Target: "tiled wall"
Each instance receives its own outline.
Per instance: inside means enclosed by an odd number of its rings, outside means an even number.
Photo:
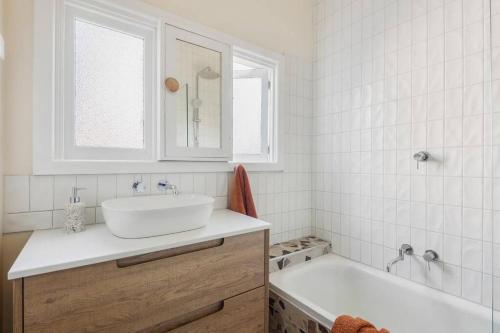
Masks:
[[[500,118],[497,112],[492,120],[489,95],[489,45],[489,0],[450,0],[317,0],[315,4],[314,117],[314,161],[313,172],[315,228],[318,236],[332,240],[334,252],[382,270],[386,263],[398,255],[397,250],[402,243],[408,242],[414,247],[416,255],[394,267],[394,274],[491,307],[492,287],[500,291],[500,199],[500,178],[492,178],[492,155],[495,159],[494,177],[500,177]],[[493,95],[498,113],[500,103],[500,1],[493,0],[494,78]],[[434,264],[429,271],[421,256],[427,248],[438,252],[444,264]],[[417,167],[411,156],[421,150],[428,151],[433,158]],[[492,267],[492,248],[497,250],[496,266]],[[493,215],[498,227],[492,228]]]
[[[147,190],[145,195],[159,194],[156,188],[157,181],[166,179],[180,187],[180,191],[202,193],[216,197],[216,208],[226,208],[228,203],[228,193],[232,177],[230,173],[181,173],[177,174],[108,175],[5,176],[5,212],[3,229],[5,233],[62,227],[64,220],[64,205],[68,201],[72,186],[86,187],[81,193],[81,198],[87,205],[87,222],[92,223],[102,223],[103,219],[100,204],[107,199],[134,195],[131,186],[135,179],[142,179],[146,184]],[[312,63],[287,55],[286,60],[285,105],[281,107],[285,115],[286,155],[284,172],[258,172],[249,174],[259,217],[272,224],[272,243],[277,242],[311,234],[312,190],[311,177],[312,143]]]

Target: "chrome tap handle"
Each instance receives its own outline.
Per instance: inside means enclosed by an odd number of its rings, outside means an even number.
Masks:
[[[413,159],[417,161],[417,171],[419,168],[419,163],[421,162],[425,162],[429,159],[430,155],[429,153],[424,151],[419,151],[421,152],[416,153],[413,155]]]
[[[427,262],[428,270],[430,271],[431,268],[430,263],[431,262],[435,262],[439,261],[439,255],[433,250],[426,250],[424,254],[423,255],[423,259]]]
[[[134,192],[138,193],[142,193],[145,192],[146,188],[145,184],[141,181],[137,180],[132,184],[132,188]]]
[[[414,251],[411,245],[407,244],[402,244],[399,250],[400,255],[413,255]]]

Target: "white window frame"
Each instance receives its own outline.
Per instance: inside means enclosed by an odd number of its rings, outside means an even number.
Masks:
[[[276,64],[277,74],[275,81],[276,106],[274,117],[276,129],[273,138],[276,148],[273,155],[273,160],[268,163],[244,163],[248,171],[284,171],[285,119],[284,107],[286,100],[283,86],[285,69],[284,56],[278,53],[260,48],[252,44],[189,20],[184,19],[155,7],[136,0],[36,0],[34,4],[34,49],[33,72],[33,174],[38,175],[74,174],[166,173],[193,172],[231,172],[235,163],[224,161],[212,162],[198,161],[194,162],[184,161],[161,161],[161,138],[158,138],[161,128],[161,119],[165,94],[163,77],[156,77],[153,87],[155,96],[153,104],[156,109],[152,117],[152,135],[158,143],[155,148],[154,159],[146,161],[142,160],[63,160],[56,149],[56,134],[61,124],[55,122],[55,113],[61,102],[59,97],[61,77],[63,73],[60,67],[60,55],[55,54],[63,44],[61,9],[65,1],[84,5],[85,7],[94,6],[98,12],[111,12],[114,18],[121,15],[128,23],[131,18],[139,24],[154,28],[156,35],[155,41],[157,45],[155,55],[157,60],[154,64],[158,73],[165,73],[165,67],[161,61],[165,56],[165,50],[162,44],[165,24],[170,24],[194,33],[231,45],[234,52],[240,52],[267,59]]]
[[[274,55],[268,55],[251,51],[251,50],[236,47],[233,51],[233,56],[253,64],[259,64],[266,68],[266,72],[271,71],[270,75],[266,73],[262,88],[263,94],[266,98],[262,101],[262,109],[263,115],[261,119],[262,123],[261,142],[263,142],[261,154],[257,155],[245,154],[233,154],[233,164],[242,163],[252,165],[261,165],[276,166],[273,169],[279,170],[283,168],[283,162],[284,156],[283,149],[284,133],[283,135],[284,112],[280,112],[280,108],[283,104],[281,83],[283,82],[283,71],[284,73],[283,59]],[[250,70],[246,73],[249,75],[255,74],[257,78],[257,70]],[[262,79],[264,75],[260,74]]]
[[[55,131],[55,155],[61,159],[78,160],[150,160],[154,158],[154,154],[156,141],[154,135],[153,119],[156,109],[153,102],[155,93],[154,87],[156,80],[155,60],[156,46],[154,28],[141,21],[133,23],[138,18],[125,16],[123,20],[118,19],[115,13],[109,16],[107,12],[97,11],[91,7],[83,6],[78,2],[67,1],[63,8],[64,22],[64,44],[59,55],[62,75],[62,89],[64,93],[59,95],[64,98],[60,101],[62,107],[55,108],[55,124],[61,124],[60,130]],[[74,107],[74,89],[75,85],[74,70],[75,51],[74,46],[74,23],[76,19],[144,39],[144,118],[143,131],[144,149],[80,147],[74,144],[75,134]]]

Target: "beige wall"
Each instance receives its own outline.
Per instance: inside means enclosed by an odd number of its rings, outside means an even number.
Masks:
[[[3,105],[3,62],[4,61],[0,60],[0,189],[3,189],[3,149],[3,110],[4,110]],[[0,0],[0,33],[3,37],[4,33],[4,21],[3,0]],[[0,276],[3,276],[3,265],[2,263],[3,259],[2,236],[0,232]],[[2,230],[3,202],[3,191],[0,191],[0,230]],[[0,285],[0,318],[3,318],[3,289]],[[4,322],[1,319],[0,322]]]
[[[4,132],[4,166],[5,174],[30,174],[32,170],[32,93],[33,32],[33,0],[4,0],[6,56],[4,67],[5,90],[4,88],[5,107],[3,128]]]
[[[200,23],[267,49],[308,59],[312,59],[312,0],[162,0],[142,0],[148,3],[159,7],[172,13]],[[9,45],[5,74],[7,84],[5,92],[6,111],[4,128],[5,132],[5,175],[24,175],[32,173],[32,88],[33,0],[3,0],[6,4],[6,38]]]
[[[288,53],[308,59],[312,59],[313,32],[312,19],[313,0],[198,0],[141,0],[145,2],[154,5],[174,14],[205,25],[265,48],[283,53]]]

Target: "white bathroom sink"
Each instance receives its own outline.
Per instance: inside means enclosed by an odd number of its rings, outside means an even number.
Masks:
[[[214,199],[208,196],[193,194],[180,194],[178,195],[144,196],[107,200],[102,203],[102,209],[105,221],[108,227],[114,235],[124,238],[141,238],[176,233],[196,229],[206,226],[212,213]]]

